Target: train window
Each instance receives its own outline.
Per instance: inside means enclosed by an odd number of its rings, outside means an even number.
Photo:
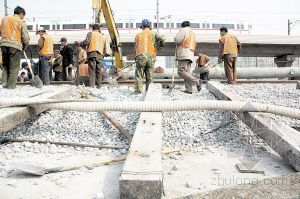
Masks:
[[[176,27],[179,28],[181,28],[181,23],[177,23]]]
[[[27,30],[32,31],[33,29],[33,25],[27,25]]]
[[[102,23],[102,28],[107,28],[107,24],[106,23]]]
[[[56,30],[56,26],[54,25],[52,25],[52,30]]]
[[[140,28],[142,25],[142,23],[136,23],[136,28]]]
[[[191,23],[191,28],[200,28],[200,24],[198,23]]]
[[[164,23],[159,23],[159,28],[164,28]],[[157,23],[155,23],[153,24],[154,28],[157,28]]]
[[[60,30],[60,25],[57,25],[57,30]]]
[[[240,24],[240,29],[244,29],[244,24]]]
[[[42,27],[46,30],[50,30],[50,25],[40,25],[40,27]]]
[[[166,23],[166,28],[174,28],[174,23]]]
[[[123,28],[123,23],[116,23],[116,28]]]
[[[126,28],[133,28],[133,23],[126,23]]]
[[[202,23],[202,28],[210,28],[210,24],[208,23]]]
[[[86,29],[86,24],[63,24],[63,29]]]
[[[219,28],[225,27],[229,29],[234,29],[234,24],[212,24],[212,28],[217,29],[221,29]]]

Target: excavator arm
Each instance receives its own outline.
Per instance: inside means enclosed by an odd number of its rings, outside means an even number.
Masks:
[[[96,23],[100,23],[101,14],[101,10],[102,11],[109,33],[112,43],[112,48],[113,52],[116,62],[116,67],[120,69],[123,68],[124,63],[123,62],[122,55],[122,51],[119,33],[116,27],[115,21],[112,13],[112,9],[111,8],[108,0],[93,0],[93,5],[95,20]]]

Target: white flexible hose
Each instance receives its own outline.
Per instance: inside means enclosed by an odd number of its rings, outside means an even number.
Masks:
[[[90,112],[114,111],[129,112],[162,112],[185,111],[213,110],[218,110],[240,112],[265,112],[293,118],[300,119],[300,110],[287,107],[243,101],[232,101],[210,100],[188,101],[143,101],[121,102],[85,101],[79,99],[77,103],[75,99],[69,102],[57,103],[52,102],[59,102],[59,100],[38,99],[34,98],[2,98],[0,101],[0,106],[11,105],[26,105],[26,103],[33,105],[42,106],[49,109],[54,109],[67,111]]]

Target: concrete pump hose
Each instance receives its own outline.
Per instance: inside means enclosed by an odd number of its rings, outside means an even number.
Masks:
[[[218,110],[240,112],[265,112],[293,118],[300,119],[300,110],[281,106],[257,103],[253,102],[245,101],[231,101],[211,100],[189,101],[143,101],[121,102],[106,102],[100,101],[78,100],[68,100],[70,101],[62,100],[34,99],[26,98],[21,98],[21,102],[19,98],[2,98],[0,101],[0,105],[3,106],[7,105],[12,106],[21,104],[25,106],[27,102],[31,105],[41,106],[44,108],[68,111],[89,112],[115,111],[128,112],[162,112],[185,111],[214,110]]]

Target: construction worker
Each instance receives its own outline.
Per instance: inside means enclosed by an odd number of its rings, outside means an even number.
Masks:
[[[30,39],[27,29],[27,24],[23,20],[26,14],[25,10],[21,7],[17,6],[14,10],[14,16],[6,16],[2,18],[0,30],[1,30],[1,34],[2,40],[1,38],[0,44],[2,52],[3,66],[2,74],[3,88],[13,89],[16,87],[16,83],[20,64],[20,60],[22,55],[22,51],[26,49],[29,43]]]
[[[77,49],[77,57],[78,63],[79,65],[86,62],[87,60],[87,54],[86,49],[85,51],[82,45],[79,45]]]
[[[136,53],[135,58],[136,62],[135,79],[135,92],[138,94],[143,92],[143,82],[144,76],[146,79],[146,90],[147,92],[149,86],[153,81],[153,70],[156,59],[157,49],[156,51],[155,44],[155,33],[151,29],[151,24],[149,20],[147,19],[143,19],[141,29],[142,27],[142,31],[136,35],[135,40],[135,51]]]
[[[207,65],[210,64],[210,60],[209,57],[202,52],[200,52],[196,61],[196,68],[203,68]],[[209,80],[208,75],[209,77],[209,73],[208,71],[206,72],[200,73],[200,80]]]
[[[222,27],[221,29],[220,27],[220,33],[221,37],[219,40],[219,54],[218,61],[219,65],[223,60],[224,62],[224,66],[225,72],[227,79],[227,83],[230,84],[236,84],[237,73],[236,68],[236,63],[238,55],[239,50],[240,52],[241,44],[238,39],[234,36],[228,33],[228,31],[226,27]]]
[[[182,78],[184,79],[185,89],[187,90],[183,91],[188,94],[192,94],[192,85],[196,85],[197,87],[198,93],[201,89],[201,85],[199,79],[196,78],[191,74],[190,69],[194,59],[194,54],[196,47],[196,42],[195,33],[191,30],[190,23],[189,21],[185,21],[181,24],[181,28],[180,30],[177,34],[174,39],[174,41],[176,45],[176,59],[178,62],[178,75]]]
[[[107,40],[105,36],[101,32],[100,27],[101,29],[100,24],[93,24],[92,28],[92,32],[88,33],[86,38],[87,39],[82,42],[81,41],[81,45],[86,45],[87,47],[87,55],[89,70],[89,86],[91,87],[95,87],[95,84],[99,90],[100,89],[102,84],[102,72],[103,60],[107,50]]]
[[[61,43],[61,47],[60,54],[62,55],[63,59],[63,71],[62,73],[63,81],[72,81],[72,70],[74,63],[74,59],[73,61],[74,55],[74,51],[72,47],[68,44],[67,38],[63,37],[62,37],[60,41]]]
[[[50,35],[47,34],[46,30],[42,27],[38,27],[37,34],[41,35],[38,41],[38,46],[40,50],[39,54],[40,56],[39,73],[40,74],[38,74],[44,85],[50,85],[50,78],[49,73],[50,75],[50,69],[49,62],[52,56],[53,56],[53,52],[54,44],[53,40]]]
[[[52,66],[54,73],[54,81],[63,81],[63,74],[62,76],[63,70],[63,63],[62,65],[63,58],[61,54],[60,56],[60,52],[59,50],[55,50],[54,52],[54,56],[52,62]]]

